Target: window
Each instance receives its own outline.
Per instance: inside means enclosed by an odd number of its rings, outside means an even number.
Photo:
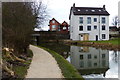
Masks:
[[[97,29],[97,26],[95,24],[94,29]]]
[[[105,25],[103,25],[102,28],[102,30],[105,30]]]
[[[101,10],[98,11],[101,12]]]
[[[91,31],[91,26],[87,26],[87,30],[90,31]]]
[[[84,62],[82,61],[80,61],[80,68],[83,68],[84,66]]]
[[[56,30],[56,25],[52,25],[52,30]]]
[[[88,61],[88,67],[92,67],[92,65],[91,61]]]
[[[87,17],[87,23],[90,24],[91,24],[91,17]]]
[[[54,19],[52,22],[53,23],[55,23]]]
[[[52,29],[53,31],[56,30],[56,25],[52,25]]]
[[[81,11],[79,8],[78,11]]]
[[[83,26],[79,26],[79,30],[82,31],[83,31]]]
[[[94,63],[94,66],[97,66],[97,63]]]
[[[88,59],[91,59],[91,54],[88,54]]]
[[[95,12],[95,10],[90,10],[93,12]]]
[[[97,55],[96,56],[95,54],[94,59],[97,59]]]
[[[83,17],[78,18],[80,19],[80,22],[78,23],[83,24]]]
[[[102,22],[103,24],[107,22],[105,22],[105,17],[102,17]]]
[[[94,22],[97,22],[97,18],[94,18]]]
[[[105,54],[102,54],[102,58],[104,59],[105,58]]]
[[[66,30],[66,27],[64,25],[63,30]]]
[[[83,59],[83,55],[80,55],[80,59]]]
[[[102,34],[102,39],[105,39],[106,37],[106,35],[104,34]]]
[[[105,67],[106,67],[106,61],[104,60],[102,60],[102,66]]]
[[[56,28],[56,25],[52,25],[52,28]]]

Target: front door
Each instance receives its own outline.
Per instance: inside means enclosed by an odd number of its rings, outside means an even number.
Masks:
[[[88,41],[89,39],[89,35],[88,34],[84,34],[83,39],[84,41]]]
[[[96,35],[96,41],[98,41],[98,35]]]

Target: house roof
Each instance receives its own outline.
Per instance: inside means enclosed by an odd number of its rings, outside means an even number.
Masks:
[[[69,24],[65,21],[60,25],[64,25],[64,22],[67,26]]]
[[[69,18],[70,20],[70,18],[72,11],[74,15],[111,15],[106,11],[105,6],[104,4],[102,8],[98,7],[75,7],[75,4],[73,4],[73,7],[71,7]]]
[[[49,21],[49,23],[54,20],[59,24],[60,24],[55,18],[51,18],[53,19]]]

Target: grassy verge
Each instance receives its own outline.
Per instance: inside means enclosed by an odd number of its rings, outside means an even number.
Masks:
[[[75,41],[78,42],[89,42],[102,43],[109,43],[115,45],[120,45],[120,38],[116,38],[118,39],[107,40],[103,41]]]
[[[26,61],[24,63],[20,63],[21,65],[22,66],[18,65],[13,66],[13,70],[16,74],[18,78],[25,78],[25,76],[27,73],[27,69],[28,69],[32,59],[33,55],[32,51],[29,49],[27,51],[26,57]],[[29,59],[28,60],[28,58],[29,58]]]
[[[66,60],[60,55],[57,53],[47,48],[38,46],[39,47],[49,52],[50,54],[51,52],[51,54],[56,60],[59,66],[62,71],[64,77],[67,78],[80,78],[80,80],[84,80],[80,75],[76,69]]]

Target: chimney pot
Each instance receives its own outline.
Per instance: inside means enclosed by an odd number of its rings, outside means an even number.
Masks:
[[[73,7],[75,7],[75,3],[74,2]]]
[[[105,5],[103,5],[103,9],[106,10]]]

